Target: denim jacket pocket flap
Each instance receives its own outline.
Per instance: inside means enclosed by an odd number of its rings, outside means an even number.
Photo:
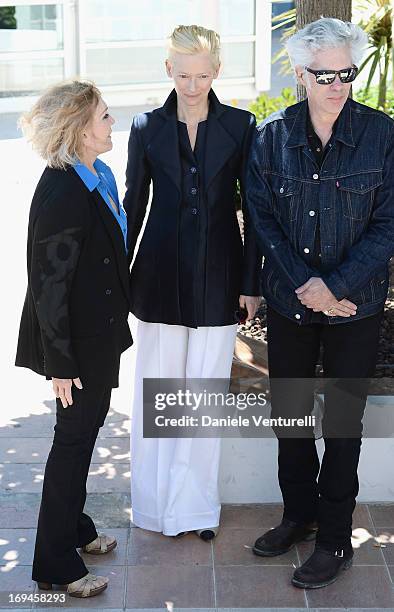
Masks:
[[[302,184],[300,180],[298,180],[287,178],[277,175],[271,175],[271,186],[273,197],[273,208],[277,217],[280,217],[283,222],[294,222],[297,212],[297,202],[299,198],[297,197],[300,192]]]
[[[279,198],[292,196],[298,193],[301,187],[301,182],[294,179],[285,178],[274,174],[271,178],[271,185],[272,191],[275,196]]]
[[[381,171],[376,171],[374,172],[366,172],[345,177],[338,179],[337,185],[340,190],[361,194],[367,193],[377,188],[382,184],[383,180]]]

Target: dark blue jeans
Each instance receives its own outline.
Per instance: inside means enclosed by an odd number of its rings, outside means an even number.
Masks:
[[[321,348],[323,352],[323,363],[324,377],[332,379],[362,380],[355,393],[342,395],[338,386],[328,386],[325,392],[325,415],[323,421],[323,433],[325,449],[321,467],[312,431],[302,431],[302,437],[283,437],[278,434],[279,452],[279,481],[284,503],[284,518],[301,523],[318,522],[317,542],[329,549],[335,550],[349,544],[351,536],[352,516],[359,487],[357,472],[361,443],[361,432],[348,438],[339,435],[335,438],[338,415],[352,410],[353,421],[361,422],[365,407],[369,380],[375,369],[382,312],[370,317],[337,325],[312,324],[301,326],[268,307],[268,353],[271,388],[272,416],[303,416],[310,413],[313,407],[313,385],[290,379],[313,379]]]

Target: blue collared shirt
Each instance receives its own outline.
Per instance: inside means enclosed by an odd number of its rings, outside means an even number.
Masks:
[[[115,178],[110,168],[100,159],[96,159],[93,165],[97,173],[97,176],[93,173],[83,164],[79,162],[74,165],[75,170],[89,190],[92,191],[96,188],[106,203],[109,209],[114,216],[119,225],[122,233],[127,253],[127,216],[122,204],[119,201],[117,188]],[[110,196],[117,206],[120,213],[115,211],[110,201]]]

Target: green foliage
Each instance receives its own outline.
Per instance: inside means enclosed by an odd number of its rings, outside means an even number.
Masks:
[[[249,110],[255,114],[257,123],[259,123],[274,112],[296,103],[297,101],[294,91],[290,88],[284,88],[279,97],[270,97],[267,93],[263,93],[249,105]]]
[[[379,78],[378,93],[376,100],[376,107],[386,112],[390,93],[389,82],[389,73],[393,68],[393,22],[394,14],[392,0],[358,0],[359,5],[367,16],[366,20],[362,20],[359,24],[368,34],[369,46],[367,59],[363,62],[360,68],[360,73],[365,67],[369,66],[369,72],[366,87],[368,93],[373,78],[376,72]],[[391,86],[391,90],[394,83],[392,79]]]
[[[263,93],[254,100],[248,107],[251,112],[255,114],[257,123],[258,124],[274,112],[285,108],[297,102],[296,96],[294,92],[291,88],[284,88],[279,97],[270,97],[267,93]],[[379,90],[379,86],[364,88],[353,93],[353,98],[357,101],[373,108],[378,108]],[[394,91],[390,89],[387,93],[387,102],[384,111],[394,119]]]
[[[4,7],[0,8],[0,29],[16,29],[15,8],[13,5],[8,7]]]
[[[379,109],[379,95],[380,91],[378,86],[368,88],[364,88],[356,92],[353,96],[355,100],[368,106]],[[387,95],[385,108],[381,107],[380,110],[382,110],[394,119],[394,91],[390,89],[387,91]]]

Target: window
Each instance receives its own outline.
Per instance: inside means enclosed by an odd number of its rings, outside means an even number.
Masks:
[[[81,28],[84,40],[80,54],[83,59],[82,73],[96,81],[99,86],[112,85],[136,85],[140,83],[159,83],[168,81],[164,67],[164,61],[166,57],[166,39],[176,25],[195,23],[217,30],[221,34],[222,52],[222,68],[220,79],[233,78],[253,79],[255,59],[255,0],[146,0],[137,3],[126,0],[111,2],[104,0],[84,0],[81,10]]]
[[[63,38],[63,16],[61,4],[23,4],[0,6],[0,96],[20,95],[40,90],[52,83],[62,79],[64,75],[63,60],[64,49]]]
[[[24,5],[20,6],[12,6],[0,7],[0,53],[7,52],[18,52],[42,50],[57,50],[63,48],[63,30],[62,7],[57,5]]]
[[[0,61],[0,97],[23,95],[29,94],[40,91],[45,88],[63,79],[63,60],[54,58],[50,59],[38,59],[30,60],[16,59],[7,61],[3,60]]]
[[[199,23],[202,16],[202,0],[144,0],[140,2],[125,0],[118,0],[112,3],[105,0],[85,0],[82,7],[85,33],[85,39],[87,43],[97,43],[146,40],[164,40],[178,23]]]
[[[269,88],[270,60],[270,38],[271,0],[141,0],[29,0],[0,0],[0,98],[9,98],[20,95],[34,94],[51,84],[78,74],[95,81],[97,85],[115,93],[130,90],[139,91],[139,100],[150,97],[170,86],[164,64],[168,36],[177,24],[197,23],[220,32],[222,66],[217,84],[232,96],[242,95]],[[6,101],[0,105],[6,107]]]

